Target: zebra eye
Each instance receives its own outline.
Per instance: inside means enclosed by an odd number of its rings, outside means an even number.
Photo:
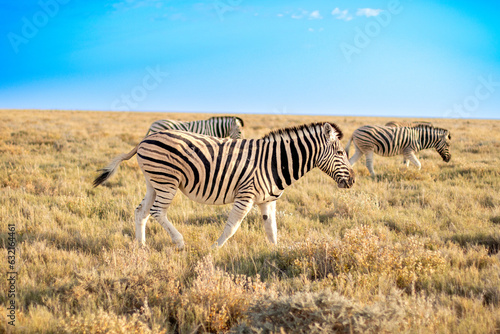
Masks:
[[[339,150],[335,153],[338,155],[343,155],[344,153],[344,151],[343,150]]]

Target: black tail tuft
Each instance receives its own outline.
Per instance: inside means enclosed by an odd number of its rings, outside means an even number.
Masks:
[[[110,177],[111,173],[112,172],[108,169],[99,169],[101,170],[97,170],[102,172],[93,182],[93,186],[94,188],[100,185],[104,182]]]

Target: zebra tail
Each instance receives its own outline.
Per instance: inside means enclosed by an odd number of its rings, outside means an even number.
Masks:
[[[348,160],[349,158],[349,151],[352,140],[353,137],[351,136],[346,146],[345,145],[345,150]]]
[[[104,168],[97,170],[101,172],[101,173],[93,182],[93,186],[94,188],[100,185],[110,178],[112,176],[113,176],[122,161],[131,159],[137,152],[138,146],[138,144],[133,150],[128,153],[124,154],[122,154],[114,158],[108,166]]]

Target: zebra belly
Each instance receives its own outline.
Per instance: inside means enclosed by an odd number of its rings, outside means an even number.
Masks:
[[[179,190],[187,197],[191,200],[201,204],[216,205],[220,205],[232,203],[234,202],[234,195],[232,192],[227,194],[224,200],[224,196],[219,196],[218,198],[214,198],[214,195],[209,198],[204,197],[201,195],[196,195],[196,192],[191,192],[187,191],[184,187],[179,187]]]
[[[386,151],[382,148],[380,148],[377,146],[375,146],[374,153],[378,154],[378,155],[386,157],[390,157],[394,156],[401,155],[403,154],[403,150],[399,149],[396,150]]]

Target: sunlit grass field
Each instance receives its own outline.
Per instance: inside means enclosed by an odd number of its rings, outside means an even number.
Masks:
[[[17,242],[16,327],[8,325],[7,306],[9,302],[6,282],[0,292],[0,332],[41,333],[195,333],[214,332],[255,333],[496,333],[500,332],[500,121],[432,119],[434,125],[451,130],[451,161],[445,164],[436,151],[420,151],[421,171],[403,166],[402,157],[386,158],[375,156],[376,179],[370,177],[362,158],[355,167],[356,183],[352,189],[339,189],[333,180],[316,169],[287,189],[277,204],[278,246],[268,245],[259,210],[254,207],[236,233],[220,250],[210,250],[211,246],[221,233],[231,206],[208,206],[191,202],[179,192],[169,210],[169,218],[184,237],[186,249],[178,252],[163,228],[150,217],[146,232],[147,247],[141,248],[134,241],[134,210],[145,194],[145,182],[134,158],[123,163],[115,176],[102,187],[91,188],[98,169],[104,167],[118,154],[129,152],[143,137],[153,121],[166,118],[184,120],[205,119],[213,115],[199,114],[87,112],[58,111],[0,111],[0,226],[2,254],[0,268],[4,278],[10,270],[7,260],[8,224],[15,224]],[[343,145],[357,127],[367,124],[383,125],[392,118],[291,116],[277,115],[237,115],[245,119],[245,138],[259,138],[273,129],[317,121],[335,121],[344,131]]]

